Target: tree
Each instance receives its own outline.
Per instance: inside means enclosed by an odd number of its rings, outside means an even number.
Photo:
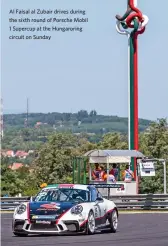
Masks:
[[[69,122],[71,119],[71,113],[64,113],[64,116],[63,117],[65,121]]]
[[[34,161],[33,165],[35,169],[35,176],[38,181],[39,184],[44,182],[49,183],[54,183],[61,182],[64,180],[71,174],[72,170],[71,158],[73,155],[73,151],[76,146],[77,148],[77,138],[71,134],[56,133],[51,138],[50,136],[48,143],[46,143],[39,153],[39,157]]]
[[[91,118],[93,124],[94,122],[95,120],[96,122],[96,118],[97,114],[96,110],[92,110],[89,115]]]
[[[25,129],[22,129],[21,133],[23,137],[24,141],[26,141],[30,140],[31,133],[29,129],[27,128],[23,128]]]
[[[102,140],[98,145],[100,149],[126,149],[128,148],[126,140],[121,134],[117,133],[109,133],[105,134]]]
[[[88,112],[85,110],[80,110],[79,112],[78,110],[77,117],[78,121],[82,121],[84,118],[88,118]]]
[[[96,110],[91,110],[91,112],[89,114],[90,118],[91,117],[97,116],[97,114]]]
[[[155,158],[161,158],[168,159],[168,127],[167,123],[165,119],[161,119],[157,122],[155,122],[151,124],[147,131],[141,134],[140,137],[140,151],[147,156]],[[140,193],[159,193],[163,192],[163,167],[159,162],[156,166],[156,176],[154,177],[150,177],[142,178],[140,184]],[[168,173],[168,167],[167,169],[167,175]]]
[[[8,158],[2,158],[1,163],[1,194],[2,196],[6,194],[11,195],[11,196],[14,195],[21,193],[22,193],[24,186],[24,181],[22,178],[22,180],[18,178],[18,174],[17,172],[12,170],[8,167],[9,163],[8,162]]]

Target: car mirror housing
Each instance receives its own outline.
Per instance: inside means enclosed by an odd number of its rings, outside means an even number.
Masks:
[[[33,202],[35,198],[32,196],[30,196],[30,198],[29,196],[27,200],[31,202]]]
[[[99,202],[97,203],[102,202],[104,201],[102,197],[97,197],[96,202]]]

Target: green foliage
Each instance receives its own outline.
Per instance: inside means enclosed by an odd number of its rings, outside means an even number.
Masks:
[[[85,110],[81,110],[76,113],[50,113],[46,114],[38,113],[29,113],[29,119],[28,124],[29,128],[24,128],[24,122],[27,114],[4,114],[4,123],[5,127],[4,132],[4,136],[2,144],[2,149],[10,149],[15,151],[20,150],[28,151],[29,150],[39,150],[43,144],[47,142],[49,136],[60,132],[64,133],[70,132],[76,134],[81,133],[87,133],[87,140],[94,143],[98,143],[101,139],[104,134],[111,132],[119,132],[123,134],[127,133],[128,119],[115,116],[109,116],[99,115],[94,109],[89,112]],[[147,120],[141,119],[139,121],[139,128],[140,132],[145,130],[151,122]],[[42,123],[37,129],[35,126],[38,121]]]
[[[91,142],[86,133],[79,135],[75,135],[71,133],[66,133],[56,132],[50,135],[44,143],[37,149],[38,157],[32,156],[30,162],[30,168],[34,170],[30,174],[29,170],[25,166],[16,171],[13,171],[8,168],[8,165],[11,164],[11,159],[6,158],[2,158],[1,171],[1,185],[2,195],[6,194],[15,195],[19,193],[23,195],[34,195],[39,189],[41,183],[65,183],[63,182],[72,183],[72,157],[81,156],[86,152],[93,149],[127,149],[127,136],[123,134],[114,132],[108,133],[102,136],[98,135],[96,142],[91,135],[92,141]],[[149,157],[162,158],[168,159],[168,129],[166,120],[162,119],[157,122],[152,123],[146,131],[140,134],[140,151]],[[140,184],[140,193],[159,193],[163,192],[163,166],[158,164],[157,167],[156,176],[149,178],[149,177],[141,179]],[[30,140],[29,138],[33,132],[35,138],[39,137],[33,129],[25,129],[24,131],[20,131],[22,138],[26,138],[28,143]],[[95,113],[91,113],[91,117],[95,117]],[[43,132],[43,136],[45,136],[45,132]],[[67,119],[70,116],[66,115]],[[80,113],[81,118],[82,113]]]
[[[29,174],[26,178],[25,180],[24,178],[24,186],[22,191],[22,195],[25,196],[32,196],[36,195],[39,190],[40,192],[40,187],[37,182],[36,178],[34,174]]]
[[[140,149],[145,155],[150,156],[156,158],[163,158],[168,160],[168,127],[167,123],[165,119],[162,119],[157,122],[151,124],[150,128],[145,133],[140,135]],[[142,178],[140,184],[140,193],[150,193],[148,192],[154,193],[163,192],[163,165],[159,163],[156,166],[156,176],[154,177],[150,177]],[[168,162],[167,164],[167,179],[168,177]]]
[[[1,194],[2,196],[7,194],[11,196],[12,196],[16,195],[20,193],[24,195],[28,195],[28,192],[33,194],[33,190],[35,195],[37,191],[39,187],[38,188],[37,183],[34,176],[31,174],[30,173],[28,167],[24,166],[15,171],[11,170],[9,167],[10,161],[9,163],[10,158],[3,158],[2,156],[1,163]]]
[[[120,132],[127,132],[127,128],[128,122],[127,118],[124,118],[116,116],[111,116],[99,115],[94,109],[89,112],[85,110],[81,110],[76,113],[50,113],[46,114],[40,113],[30,113],[28,121],[29,129],[24,129],[24,121],[26,117],[26,114],[8,114],[4,115],[4,119],[5,131],[16,130],[22,131],[21,134],[25,141],[32,139],[32,134],[36,139],[36,134],[39,130],[46,132],[46,131],[51,132],[55,131],[62,131],[83,132],[90,132],[94,133],[99,134],[105,133],[113,131]],[[148,127],[151,122],[152,121],[141,119],[139,121],[139,128],[141,132]],[[37,122],[41,122],[42,124],[39,129],[33,129]],[[40,135],[45,137],[45,134]],[[79,120],[81,123],[79,126]],[[35,139],[32,140],[35,141]]]
[[[8,168],[8,159],[6,158],[2,158],[1,163],[1,194],[3,195],[8,194],[12,195],[17,194],[21,192],[22,192],[23,182],[18,176],[17,173]]]
[[[44,145],[40,152],[38,157],[33,164],[33,165],[35,169],[35,175],[39,184],[39,185],[44,182],[49,183],[54,183],[61,182],[65,180],[65,176],[68,177],[71,173],[72,171],[71,158],[73,155],[73,148],[77,147],[77,141],[76,137],[70,134],[63,134],[59,133],[54,135],[50,137],[48,143]]]
[[[118,133],[109,133],[105,135],[104,136],[102,140],[98,145],[100,149],[126,149],[128,148],[127,144],[126,140],[127,141],[125,137]]]

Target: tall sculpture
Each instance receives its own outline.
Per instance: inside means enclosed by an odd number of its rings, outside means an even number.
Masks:
[[[142,13],[137,7],[137,0],[127,0],[127,9],[124,16],[116,15],[117,22],[116,23],[116,28],[118,33],[123,35],[127,35],[128,39],[128,144],[130,150],[138,150],[138,35],[144,33],[147,24],[149,20],[147,16],[142,14]],[[134,172],[135,180],[136,178],[136,164],[133,159],[131,162],[131,168]]]

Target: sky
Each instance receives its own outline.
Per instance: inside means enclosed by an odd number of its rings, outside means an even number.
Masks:
[[[116,23],[115,14],[123,15],[126,9],[126,0],[15,0],[1,0],[1,75],[3,106],[4,113],[15,113],[26,112],[26,101],[29,97],[29,112],[76,112],[82,109],[90,110],[95,109],[99,114],[112,115],[116,115],[124,117],[128,117],[128,90],[127,37],[118,34],[115,27]],[[149,17],[149,21],[145,33],[139,37],[139,118],[154,120],[168,117],[168,50],[167,46],[168,42],[167,18],[168,0],[160,0],[160,6],[157,1],[149,0],[138,0],[138,7],[143,11],[141,12]],[[10,31],[9,30],[9,10],[16,9],[81,9],[86,11],[86,16],[89,21],[82,24],[84,32],[52,32],[52,40],[9,40]],[[29,23],[21,23],[20,26],[29,26]],[[13,13],[12,18],[19,17]]]

